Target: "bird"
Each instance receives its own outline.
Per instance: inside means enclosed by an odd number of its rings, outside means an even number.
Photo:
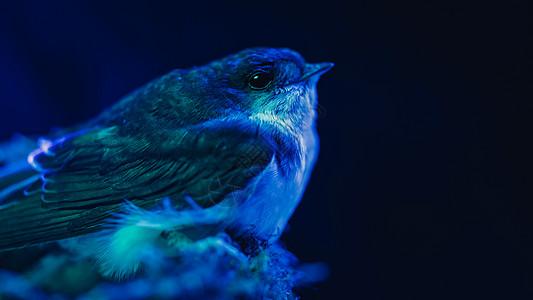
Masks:
[[[141,86],[90,120],[52,132],[38,139],[36,148],[28,154],[26,160],[7,164],[0,169],[0,252],[59,241],[80,245],[85,241],[95,246],[94,253],[111,275],[125,276],[136,268],[115,260],[124,260],[139,241],[176,237],[176,231],[190,239],[195,239],[218,232],[226,232],[235,238],[251,232],[260,239],[271,242],[279,238],[300,201],[317,159],[319,140],[316,129],[317,109],[317,83],[320,76],[332,68],[333,63],[308,63],[298,52],[285,48],[256,47],[246,49],[198,67],[174,70]]]

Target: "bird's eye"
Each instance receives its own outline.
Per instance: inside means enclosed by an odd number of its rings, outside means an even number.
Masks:
[[[261,90],[267,88],[272,80],[272,76],[270,72],[260,71],[258,71],[251,74],[248,80],[248,85],[253,89],[257,90]]]

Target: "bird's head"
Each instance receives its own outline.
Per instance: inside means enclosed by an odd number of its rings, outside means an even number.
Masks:
[[[282,48],[250,48],[210,63],[202,67],[191,69],[187,76],[193,81],[198,83],[199,92],[211,96],[216,95],[216,101],[223,102],[227,113],[241,112],[253,121],[277,128],[284,131],[300,132],[304,129],[310,127],[315,119],[317,102],[316,97],[316,84],[320,75],[329,70],[334,65],[330,63],[320,63],[316,64],[306,63],[302,56],[294,51]]]

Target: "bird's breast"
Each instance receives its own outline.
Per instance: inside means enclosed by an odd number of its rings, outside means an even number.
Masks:
[[[271,241],[276,240],[282,233],[289,219],[300,201],[308,181],[318,153],[318,137],[314,128],[311,128],[300,136],[301,155],[297,156],[295,161],[290,162],[279,160],[274,157],[262,173],[258,175],[248,187],[254,191],[243,191],[243,194],[250,194],[244,200],[237,203],[229,198],[227,203],[235,203],[235,208],[230,227],[231,231],[238,235],[250,230],[260,238]]]

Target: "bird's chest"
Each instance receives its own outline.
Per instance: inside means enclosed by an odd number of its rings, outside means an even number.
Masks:
[[[278,238],[282,233],[289,219],[300,201],[314,165],[318,151],[318,139],[314,129],[311,129],[303,135],[301,153],[291,163],[281,160],[277,160],[275,156],[268,166],[258,178],[253,191],[249,197],[236,206],[233,222],[230,226],[234,232],[241,233],[247,230],[252,230],[255,234],[264,239],[272,241]],[[290,167],[282,173],[282,167],[286,168]]]

